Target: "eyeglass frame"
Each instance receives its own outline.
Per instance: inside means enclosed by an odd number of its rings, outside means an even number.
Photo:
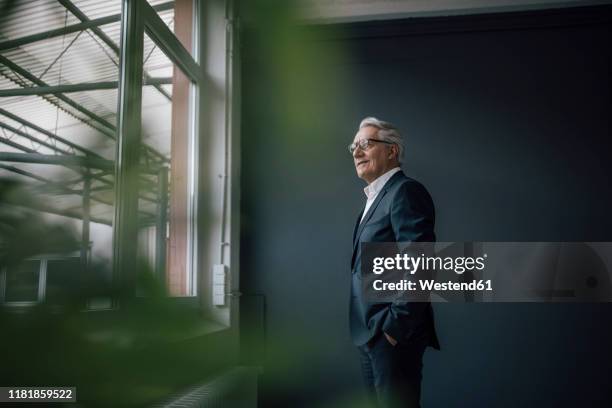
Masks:
[[[359,140],[358,143],[352,143],[348,145],[348,149],[350,154],[353,155],[355,150],[356,152],[357,148],[359,148],[363,151],[364,151],[368,150],[371,146],[373,141],[374,142],[389,144],[391,145],[396,143],[383,140],[371,138],[365,138]],[[363,145],[362,147],[362,142],[366,142],[364,147]]]

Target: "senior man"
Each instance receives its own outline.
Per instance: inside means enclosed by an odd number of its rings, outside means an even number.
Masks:
[[[368,184],[364,189],[367,199],[365,205],[357,220],[353,235],[353,251],[351,263],[352,277],[350,309],[350,329],[353,342],[359,350],[362,370],[369,396],[374,404],[380,407],[420,407],[422,360],[425,349],[429,346],[440,349],[434,326],[433,311],[430,302],[412,302],[370,303],[363,297],[360,272],[361,254],[361,242],[435,242],[434,226],[435,218],[433,200],[423,185],[405,175],[400,168],[404,147],[402,137],[392,124],[369,116],[362,121],[349,150],[352,155],[357,175]]]

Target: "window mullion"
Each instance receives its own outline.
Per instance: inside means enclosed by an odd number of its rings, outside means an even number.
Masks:
[[[142,20],[142,0],[124,0],[122,6],[120,61],[119,80],[117,141],[115,169],[115,206],[113,226],[113,283],[123,297],[131,297],[135,296],[137,266],[136,259],[138,235],[138,177],[139,153],[141,142],[141,114],[143,75],[143,49],[144,27]]]

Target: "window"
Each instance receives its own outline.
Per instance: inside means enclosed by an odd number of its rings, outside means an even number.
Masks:
[[[0,18],[1,36],[0,53],[0,178],[20,179],[39,202],[32,211],[42,211],[46,221],[69,224],[79,231],[82,239],[82,258],[87,262],[104,259],[112,261],[113,252],[117,253],[115,265],[119,268],[125,258],[118,242],[136,242],[135,231],[140,237],[140,254],[151,261],[154,270],[162,280],[167,270],[170,290],[173,295],[194,295],[196,284],[194,245],[196,236],[192,221],[196,210],[195,114],[199,69],[192,56],[196,54],[196,1],[182,0],[171,2],[109,1],[102,4],[83,0],[17,5]],[[121,25],[142,39],[140,44],[130,43],[122,54]],[[22,275],[23,284],[13,286],[25,289],[25,282],[34,279],[34,275],[24,272],[31,264],[22,265],[23,273],[8,270],[7,277],[13,280]],[[119,90],[121,59],[130,72],[139,72],[138,79],[122,77],[124,93]],[[142,118],[138,134],[125,131],[136,122],[135,117]],[[142,111],[122,122],[120,113],[137,111],[141,105]],[[136,200],[124,192],[123,186],[137,189]],[[141,94],[144,102],[122,97],[129,93]],[[175,26],[188,49],[185,49],[171,31]],[[137,184],[130,185],[132,175],[124,170],[135,168]],[[26,21],[45,20],[45,30]],[[134,12],[130,20],[121,8]],[[187,65],[192,78],[181,73]],[[135,229],[122,228],[134,220]],[[123,276],[117,282],[134,284]]]
[[[0,295],[5,304],[14,305],[30,305],[35,304],[43,300],[45,291],[40,288],[44,285],[44,269],[41,260],[26,260],[20,264],[9,267],[5,267],[0,278]]]
[[[79,254],[64,256],[50,256],[24,260],[18,264],[5,267],[0,273],[0,298],[5,306],[32,306],[43,302],[49,305],[60,306],[72,305],[84,307],[82,294],[84,290],[81,271],[82,267]]]
[[[115,191],[114,266],[117,281],[128,287],[136,285],[133,271],[138,269],[133,254],[140,252],[146,254],[155,253],[157,271],[160,275],[166,269],[170,293],[176,295],[196,295],[196,260],[194,248],[197,241],[194,227],[196,204],[195,195],[197,186],[195,154],[197,150],[198,121],[196,117],[198,86],[201,74],[200,68],[179,40],[146,2],[124,2],[122,43],[122,66],[120,74],[120,100],[125,101],[120,107],[118,126],[118,144],[116,178],[120,181]],[[142,144],[144,149],[161,150],[171,158],[162,166],[151,167],[139,160],[139,149]],[[147,88],[148,82],[144,66],[171,79],[161,93],[153,93]],[[185,10],[187,2],[180,2],[184,7],[180,8],[185,15],[179,13],[176,17],[185,20],[187,26],[193,21],[191,14]],[[147,217],[147,214],[155,214],[155,203],[158,212],[168,208],[168,225],[160,221],[167,215],[159,213],[157,217]],[[156,238],[154,252],[150,237],[153,230]],[[166,194],[165,179],[170,185],[170,199]],[[158,220],[153,226],[145,220]],[[141,235],[140,246],[137,239],[139,229]],[[190,38],[184,38],[185,43],[191,43]]]
[[[235,27],[224,2],[201,2],[197,0],[104,1],[62,0],[45,2],[15,2],[13,8],[0,16],[0,177],[21,179],[35,198],[28,211],[42,215],[45,221],[72,226],[81,241],[79,258],[86,269],[101,263],[109,263],[106,279],[123,288],[124,296],[138,296],[137,257],[147,259],[152,273],[164,281],[171,296],[195,298],[195,303],[209,309],[214,318],[227,324],[230,319],[227,294],[237,290],[237,279],[227,279],[227,287],[213,289],[212,269],[237,273],[238,197],[237,162],[230,159],[239,148],[238,139],[231,139],[238,126],[238,115],[232,116],[235,72],[231,68],[239,50],[233,48]],[[56,298],[61,296],[61,278],[53,285]],[[35,278],[31,273],[23,276],[24,282]],[[28,23],[32,21],[45,21],[44,26]]]

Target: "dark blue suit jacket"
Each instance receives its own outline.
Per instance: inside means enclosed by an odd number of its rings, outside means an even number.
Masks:
[[[353,241],[353,251],[351,263],[352,276],[350,310],[350,326],[353,343],[358,346],[362,346],[383,330],[401,344],[417,344],[440,348],[435,330],[432,308],[430,302],[412,302],[370,303],[363,300],[361,270],[361,242],[408,242],[412,241],[435,242],[434,230],[435,216],[433,201],[424,186],[415,180],[405,176],[400,170],[388,180],[367,212],[362,223],[360,213],[354,230]]]

